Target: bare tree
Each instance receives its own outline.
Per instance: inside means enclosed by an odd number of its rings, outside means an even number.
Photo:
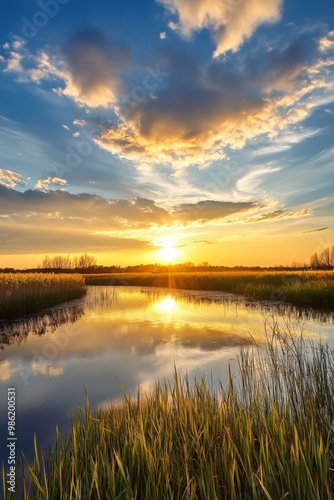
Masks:
[[[42,262],[42,268],[45,269],[75,269],[73,268],[82,269],[87,269],[97,264],[97,260],[95,256],[86,254],[84,254],[79,257],[70,258],[70,255],[65,256],[63,255],[45,256]]]
[[[316,252],[311,256],[310,261],[310,267],[314,269],[320,268],[319,267],[319,260],[317,252]]]
[[[332,247],[325,248],[319,255],[316,251],[311,257],[310,260],[310,267],[314,269],[329,269],[333,268],[334,264],[334,245],[333,244]]]

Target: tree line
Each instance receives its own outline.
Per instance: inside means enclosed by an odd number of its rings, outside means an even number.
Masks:
[[[95,256],[86,254],[79,256],[72,257],[69,255],[66,256],[62,255],[56,255],[52,257],[48,255],[45,256],[39,268],[46,269],[60,269],[64,270],[81,269],[88,269],[93,267],[97,265],[97,260]]]

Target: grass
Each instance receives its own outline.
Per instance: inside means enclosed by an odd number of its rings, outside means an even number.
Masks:
[[[0,319],[7,319],[16,318],[28,314],[34,313],[69,300],[75,299],[83,296],[85,292],[85,287],[84,280],[80,275],[70,274],[12,273],[4,273],[0,275]]]
[[[334,307],[334,271],[306,271],[296,272],[278,271],[246,272],[242,271],[238,272],[231,271],[214,273],[207,272],[191,273],[166,273],[156,274],[152,273],[124,274],[92,275],[84,277],[87,285],[120,285],[166,287],[180,289],[215,291],[223,291],[242,295],[252,300],[271,300],[287,302],[298,306],[322,309],[329,309]]]
[[[334,353],[328,346],[308,344],[303,339],[280,333],[274,326],[265,356],[258,351],[243,350],[239,359],[239,377],[234,378],[230,372],[228,385],[222,385],[215,391],[205,379],[194,381],[174,375],[174,381],[157,384],[152,392],[143,394],[139,390],[136,398],[132,399],[124,394],[122,403],[114,403],[107,409],[92,412],[88,402],[73,418],[71,432],[63,438],[58,432],[56,442],[45,457],[41,455],[35,442],[35,458],[33,464],[26,465],[26,485],[19,498],[47,499],[145,499],[149,500],[242,499],[299,499],[326,500],[334,497],[334,447],[333,434],[334,412]],[[4,491],[5,500],[12,498]]]

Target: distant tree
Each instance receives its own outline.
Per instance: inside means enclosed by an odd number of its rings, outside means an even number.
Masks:
[[[42,262],[42,268],[45,269],[51,269],[52,267],[52,260],[48,254],[47,256],[45,256]]]
[[[325,248],[319,255],[316,251],[311,257],[310,260],[310,267],[314,269],[330,269],[334,267],[334,245],[333,244],[332,247]]]
[[[65,256],[60,254],[52,257],[48,255],[44,257],[41,265],[42,269],[55,269],[53,270],[67,269],[67,270],[76,268],[77,269],[87,269],[93,266],[96,266],[97,262],[96,257],[92,255],[84,254],[78,257],[71,258],[70,255]]]
[[[317,252],[316,252],[311,256],[310,261],[310,267],[314,269],[320,268],[319,267],[319,258]]]
[[[78,260],[78,268],[83,269],[87,269],[96,265],[97,264],[97,260],[94,256],[86,254],[84,254],[80,256]]]
[[[328,268],[327,269],[331,267],[331,258],[330,248],[326,248],[320,255],[320,257],[321,267],[326,268]]]

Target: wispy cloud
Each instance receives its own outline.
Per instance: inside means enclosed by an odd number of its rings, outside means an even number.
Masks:
[[[269,167],[262,167],[264,168],[255,169],[238,180],[236,186],[239,191],[246,193],[250,193],[255,194],[256,189],[257,189],[263,180],[263,176],[272,173],[282,170],[280,167],[271,168]]]
[[[22,178],[21,174],[16,173],[10,170],[8,170],[0,169],[0,185],[13,188],[13,187],[18,186],[25,187],[26,183]]]
[[[329,229],[326,227],[323,228],[319,228],[311,230],[303,231],[303,233],[308,233],[321,232]]]

